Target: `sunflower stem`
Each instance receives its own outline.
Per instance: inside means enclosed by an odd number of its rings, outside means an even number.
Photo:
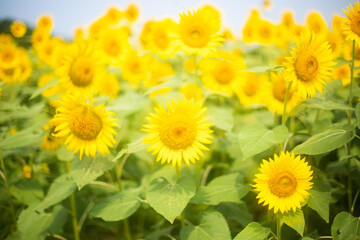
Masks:
[[[132,239],[131,237],[129,225],[127,217],[125,220],[124,218],[124,233],[126,240],[130,240]]]
[[[282,222],[279,216],[278,215],[276,216],[277,222],[277,240],[281,240],[281,232]]]
[[[15,213],[14,206],[12,199],[12,197],[9,186],[7,178],[5,166],[2,156],[2,151],[0,147],[0,159],[1,167],[3,174],[2,174],[4,181],[4,182],[8,196],[9,200],[10,210],[12,218],[12,219],[14,223],[15,229],[16,227],[16,217]]]
[[[352,55],[351,72],[351,79],[349,89],[349,106],[352,107],[352,101],[353,95],[352,91],[354,79],[354,67],[355,51],[355,40],[353,40]],[[351,124],[351,117],[352,113],[350,109],[348,112],[348,123]]]
[[[350,213],[353,214],[355,206],[355,204],[359,195],[360,191],[360,189],[358,189],[355,195],[351,209]]]
[[[80,240],[79,228],[78,227],[77,214],[75,198],[75,194],[73,193],[72,193],[69,198],[71,205],[72,214],[72,219],[74,235],[75,240]],[[71,161],[68,161],[67,164],[67,170],[69,174],[71,171]]]
[[[349,212],[351,212],[352,204],[352,189],[351,172],[351,158],[349,158],[347,159],[347,163],[348,181],[347,185],[348,201],[348,208]],[[346,143],[348,144],[345,144],[345,149],[349,157],[350,155],[350,143]]]
[[[123,158],[120,163],[119,165],[115,164],[115,169],[116,177],[118,185],[119,191],[122,191],[122,185],[121,180],[122,172],[124,165],[126,161],[130,155],[130,153],[127,153]]]

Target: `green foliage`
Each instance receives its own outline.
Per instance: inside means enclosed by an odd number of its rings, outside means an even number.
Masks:
[[[357,218],[351,215],[350,213],[346,212],[340,212],[335,218],[331,227],[331,234],[334,240],[339,240],[360,239],[360,219],[358,216]]]
[[[330,185],[325,181],[319,178],[315,178],[313,188],[309,190],[310,195],[309,198],[308,202],[308,206],[314,210],[328,223],[329,221],[329,206],[331,199]]]
[[[243,183],[242,177],[238,174],[232,174],[228,175],[224,175],[214,179],[206,186],[203,186],[199,188],[195,196],[191,200],[192,203],[213,205],[217,205],[221,202],[240,202],[240,199],[246,195],[250,189],[250,186]]]
[[[190,225],[192,226],[186,226],[181,229],[180,236],[181,240],[230,240],[231,238],[230,232],[225,219],[219,212],[209,210],[202,213],[199,220],[200,224],[196,226]]]
[[[287,213],[282,213],[284,214],[278,213],[278,216],[280,219],[282,221],[287,225],[295,230],[302,236],[303,236],[305,225],[305,221],[303,212],[299,209],[298,208],[296,212],[290,211]]]
[[[243,154],[243,158],[246,159],[257,154],[262,152],[270,148],[274,145],[285,141],[285,140],[288,135],[288,129],[284,126],[277,126],[272,130],[267,129],[265,126],[259,123],[255,123],[244,126],[242,129],[241,128],[238,138],[240,145],[241,150]]]
[[[360,104],[359,102],[356,106],[355,114],[357,119],[357,126],[360,130]]]
[[[174,222],[175,218],[179,216],[195,193],[195,183],[191,178],[187,177],[182,177],[175,183],[171,183],[166,179],[162,177],[153,180],[150,184],[146,193],[146,199],[151,207],[157,212],[165,217],[170,223]]]
[[[232,114],[232,110],[228,108],[213,106],[209,106],[207,110],[207,115],[210,116],[210,122],[211,120],[214,124],[214,126],[218,128],[226,131],[229,132],[231,131],[234,125],[234,118]]]
[[[264,227],[260,225],[260,224],[256,222],[251,222],[253,223],[248,224],[245,229],[244,229],[233,239],[236,240],[263,240],[270,234],[271,230],[270,228]]]

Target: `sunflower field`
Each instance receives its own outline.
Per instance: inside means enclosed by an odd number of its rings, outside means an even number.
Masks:
[[[139,5],[131,4],[123,8],[111,7],[87,28],[78,28],[70,41],[52,34],[54,19],[49,15],[40,16],[34,28],[20,21],[11,21],[0,37],[0,240],[113,240],[118,239],[169,240],[278,240],[311,239],[360,240],[360,5],[358,1],[343,8],[344,16],[334,14],[331,26],[327,25],[320,13],[313,11],[302,24],[295,23],[293,11],[283,12],[280,22],[272,22],[264,18],[258,8],[250,12],[239,39],[222,24],[221,12],[209,4],[196,9],[186,9],[173,18],[149,19],[142,26],[138,25]]]

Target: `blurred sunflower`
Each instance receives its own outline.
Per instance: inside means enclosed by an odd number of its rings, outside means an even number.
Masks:
[[[276,26],[271,23],[268,21],[264,20],[260,20],[257,24],[258,24],[256,34],[256,39],[260,44],[269,45],[273,43],[274,43],[275,40]]]
[[[74,153],[80,152],[80,161],[84,152],[86,156],[95,157],[97,149],[101,154],[110,153],[108,147],[112,147],[116,142],[113,135],[118,135],[113,128],[118,126],[116,123],[117,120],[111,117],[114,113],[106,110],[104,104],[94,107],[93,104],[95,101],[86,102],[85,97],[81,96],[76,97],[69,95],[62,96],[62,101],[58,102],[60,106],[56,109],[56,113],[54,117],[50,122],[50,124],[56,127],[53,132],[53,136],[62,138],[65,137],[66,139],[64,143],[67,147],[67,151],[74,151]]]
[[[42,128],[45,130],[50,130],[48,134],[43,137],[42,142],[42,148],[46,150],[52,151],[58,149],[63,143],[65,139],[63,138],[57,138],[53,136],[55,128],[56,127],[51,124],[49,124],[51,123],[47,124]]]
[[[42,92],[42,95],[47,98],[48,98],[57,94],[60,94],[64,92],[60,85],[59,84],[55,84],[55,85],[49,87]],[[53,80],[57,78],[56,77],[54,74],[50,73],[44,73],[46,74],[42,74],[38,80],[38,84],[37,82],[38,87],[41,87]]]
[[[106,73],[104,66],[104,62],[100,55],[93,47],[93,46],[86,42],[80,42],[68,46],[60,63],[56,70],[56,73],[59,77],[59,84],[62,84],[64,89],[71,94],[81,94],[87,96],[91,95],[98,92],[97,83],[102,80]]]
[[[347,64],[333,69],[333,79],[341,80],[344,87],[345,86],[349,84],[350,84],[351,78],[351,72],[350,68]]]
[[[344,44],[342,39],[340,35],[341,34],[335,33],[331,33],[329,32],[327,39],[330,45],[334,58],[340,57],[342,55],[343,51],[343,46]]]
[[[296,41],[296,47],[291,53],[291,57],[288,57],[286,62],[284,64],[285,68],[284,72],[285,80],[294,82],[292,86],[296,88],[300,96],[304,99],[308,97],[312,99],[315,95],[317,89],[320,93],[324,89],[325,81],[330,79],[332,72],[332,68],[335,64],[333,61],[332,53],[329,44],[322,39],[307,31]]]
[[[145,55],[141,56],[139,54],[136,50],[132,50],[128,51],[124,58],[124,60],[122,66],[122,78],[127,81],[134,85],[138,85],[142,80],[146,80],[149,76],[150,72],[149,72],[151,59],[149,55]]]
[[[271,73],[270,76],[271,82],[267,81],[264,85],[262,92],[263,96],[263,102],[269,110],[281,115],[283,114],[284,107],[284,103],[286,95],[287,86],[288,82],[284,78],[283,74],[279,72]],[[296,91],[292,90],[289,91],[287,103],[286,113],[288,113],[299,103],[300,99]]]
[[[207,117],[204,117],[207,108],[202,108],[200,102],[196,102],[184,100],[178,100],[177,104],[173,99],[169,105],[168,103],[168,110],[166,110],[161,106],[155,107],[156,114],[150,113],[147,119],[150,123],[144,125],[142,130],[149,134],[144,138],[143,143],[150,145],[147,151],[153,151],[152,155],[158,154],[156,160],[157,161],[161,161],[162,164],[171,162],[174,167],[177,165],[180,166],[183,160],[188,166],[190,162],[195,163],[195,160],[199,160],[199,156],[203,156],[202,150],[210,150],[203,144],[210,144],[213,142],[209,139],[212,139],[210,127],[213,123],[209,122]]]
[[[124,13],[121,11],[116,7],[110,7],[107,11],[104,17],[105,21],[107,21],[109,25],[117,25],[124,16]]]
[[[202,75],[202,80],[207,88],[215,92],[225,93],[230,96],[232,96],[236,83],[236,82],[240,81],[244,74],[239,71],[247,68],[243,60],[240,56],[227,52],[223,51],[219,51],[219,52],[211,56],[211,58],[205,58],[201,60],[200,64],[200,68]]]
[[[112,99],[116,98],[120,89],[118,79],[116,75],[109,73],[108,73],[101,82],[98,83],[99,95],[108,96]]]
[[[295,157],[294,153],[285,152],[281,152],[280,156],[274,155],[274,159],[264,160],[263,161],[259,170],[261,172],[255,175],[255,186],[254,184],[255,191],[259,192],[256,198],[259,198],[259,204],[268,205],[269,210],[274,209],[274,213],[280,212],[282,213],[286,213],[292,210],[295,212],[297,208],[301,209],[301,203],[310,195],[308,191],[312,188],[313,183],[311,182],[312,174],[311,168],[305,160],[305,158],[300,159],[300,156]]]
[[[202,101],[204,98],[202,88],[201,88],[194,84],[187,83],[179,89],[179,92],[188,100],[194,99],[196,101]]]
[[[248,107],[254,104],[258,104],[262,103],[261,99],[261,95],[262,87],[267,78],[265,75],[258,75],[254,73],[244,73],[243,78],[241,81],[237,81],[235,85],[234,91],[238,97],[239,101],[243,106]]]
[[[354,2],[354,7],[350,4],[351,5],[347,7],[347,12],[345,9],[343,10],[345,14],[347,17],[345,22],[343,25],[343,32],[346,37],[346,39],[351,41],[355,40],[358,46],[360,43],[360,8],[359,1]]]
[[[258,9],[253,9],[251,12],[250,16],[245,24],[244,28],[243,29],[243,40],[245,43],[249,43],[255,41],[256,37],[256,34],[258,26],[258,22],[261,21],[260,17],[260,13]]]
[[[306,24],[309,30],[314,33],[317,37],[318,38],[326,38],[328,31],[327,26],[320,13],[316,12],[313,12],[309,14],[306,21]]]
[[[16,21],[12,23],[10,27],[10,30],[13,36],[17,38],[23,37],[25,34],[27,29],[25,24],[24,23],[19,21]]]
[[[53,22],[51,16],[47,15],[42,15],[44,16],[41,16],[38,20],[37,24],[36,29],[39,29],[48,33],[50,33],[53,25]]]
[[[37,50],[37,54],[40,60],[42,61],[51,67],[54,68],[58,67],[60,63],[60,59],[62,58],[64,51],[66,47],[66,44],[62,39],[58,38],[50,38],[38,45]]]
[[[216,47],[221,45],[221,43],[223,40],[219,32],[220,28],[220,19],[213,16],[213,12],[206,9],[207,8],[202,8],[192,12],[188,9],[188,14],[184,13],[180,13],[180,22],[178,25],[178,32],[174,36],[174,46],[183,50],[186,54],[191,55],[195,54],[196,55],[206,56],[216,51]]]
[[[136,4],[132,3],[131,5],[130,3],[124,13],[125,17],[129,22],[133,22],[137,20],[139,15],[139,8]]]

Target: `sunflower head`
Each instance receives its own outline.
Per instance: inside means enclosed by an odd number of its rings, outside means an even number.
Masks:
[[[153,151],[152,154],[158,154],[156,161],[161,161],[162,164],[166,162],[170,163],[171,162],[173,166],[180,166],[183,160],[188,166],[190,162],[195,163],[195,160],[199,160],[199,156],[203,156],[202,150],[209,150],[204,144],[210,144],[212,139],[210,127],[213,124],[204,116],[207,108],[202,108],[200,102],[193,103],[193,100],[178,100],[177,104],[173,99],[166,110],[160,105],[155,108],[156,114],[150,113],[147,119],[150,123],[143,125],[143,130],[149,134],[143,140],[143,144],[150,144],[148,151]]]
[[[347,40],[355,40],[359,46],[360,42],[360,6],[359,1],[354,2],[354,7],[350,4],[351,5],[347,7],[347,12],[345,9],[343,10],[346,16],[347,16],[345,24],[343,24],[343,33],[346,37]]]
[[[297,208],[301,208],[301,204],[309,195],[308,190],[312,188],[313,183],[311,181],[313,173],[304,158],[300,158],[300,156],[295,157],[294,153],[285,152],[281,152],[280,156],[274,155],[274,159],[263,160],[259,170],[261,172],[255,175],[254,186],[256,192],[258,192],[257,198],[259,199],[259,204],[267,205],[269,206],[269,210],[274,209],[274,213],[281,212],[281,213],[288,212],[292,210],[295,212]]]
[[[24,23],[19,21],[16,21],[12,23],[10,27],[10,30],[13,36],[17,38],[23,37],[25,34],[27,29],[25,24]]]
[[[317,12],[313,12],[309,14],[306,21],[307,26],[310,31],[314,32],[315,35],[319,38],[325,38],[328,32],[327,26],[322,16]]]
[[[46,32],[50,33],[51,30],[53,25],[53,21],[51,16],[47,15],[42,15],[44,16],[41,16],[38,20],[37,24],[36,29],[40,29]]]
[[[127,20],[131,22],[136,21],[138,19],[139,13],[139,8],[136,4],[132,3],[131,5],[130,3],[124,13]]]
[[[101,153],[109,153],[108,147],[113,147],[116,141],[113,136],[117,134],[113,128],[117,126],[116,119],[112,118],[113,112],[107,112],[103,104],[95,107],[93,105],[94,101],[88,102],[86,101],[85,97],[79,95],[77,96],[65,95],[59,103],[59,106],[56,111],[54,118],[50,121],[50,125],[55,126],[55,128],[52,135],[58,138],[66,137],[65,144],[69,151],[74,151],[74,153],[80,152],[80,160],[84,152],[86,156],[95,157],[97,149]]]
[[[335,65],[329,43],[324,41],[322,38],[319,38],[314,34],[307,31],[296,41],[297,48],[292,51],[291,55],[284,64],[285,68],[284,76],[287,81],[292,81],[293,85],[304,99],[308,97],[313,98],[317,89],[321,93],[325,86],[325,81],[330,79],[332,72],[332,67]]]
[[[192,12],[189,10],[187,14],[182,12],[180,15],[180,22],[178,26],[178,32],[175,36],[174,44],[189,55],[195,54],[203,56],[209,55],[211,53],[216,51],[216,47],[221,45],[221,41],[223,40],[218,32],[220,29],[220,22],[219,18],[214,17],[212,11],[210,11],[206,8],[202,8]]]

